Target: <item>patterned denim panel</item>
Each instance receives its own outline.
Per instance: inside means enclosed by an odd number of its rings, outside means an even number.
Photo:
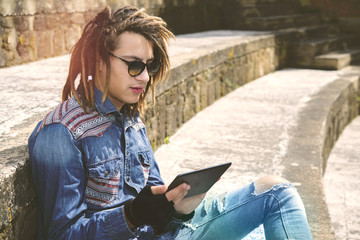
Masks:
[[[115,121],[115,117],[111,115],[102,116],[96,111],[86,113],[78,103],[74,97],[73,97],[60,104],[51,112],[47,114],[37,131],[38,132],[45,126],[54,123],[60,123],[66,127],[71,133],[76,141],[77,141],[89,136],[101,136],[111,124]]]

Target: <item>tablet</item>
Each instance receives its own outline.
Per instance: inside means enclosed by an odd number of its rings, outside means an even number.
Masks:
[[[230,166],[231,162],[222,164],[202,169],[178,175],[172,182],[168,187],[168,191],[183,183],[190,184],[191,188],[185,198],[204,193],[208,191],[220,178],[223,174]]]

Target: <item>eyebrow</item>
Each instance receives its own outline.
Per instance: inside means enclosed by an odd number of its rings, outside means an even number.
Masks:
[[[129,55],[126,55],[122,57],[124,58],[128,58],[133,59],[137,61],[144,61],[144,60],[138,57]],[[151,58],[146,60],[146,62],[153,61],[154,59],[154,57]]]

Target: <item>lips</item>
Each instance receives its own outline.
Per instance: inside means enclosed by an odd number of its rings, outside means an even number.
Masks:
[[[143,87],[132,87],[130,88],[134,93],[138,94],[141,94],[143,90]]]

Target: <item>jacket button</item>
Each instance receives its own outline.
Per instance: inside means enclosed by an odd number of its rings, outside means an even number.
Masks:
[[[106,170],[105,172],[105,176],[108,176],[109,175],[109,171]]]

